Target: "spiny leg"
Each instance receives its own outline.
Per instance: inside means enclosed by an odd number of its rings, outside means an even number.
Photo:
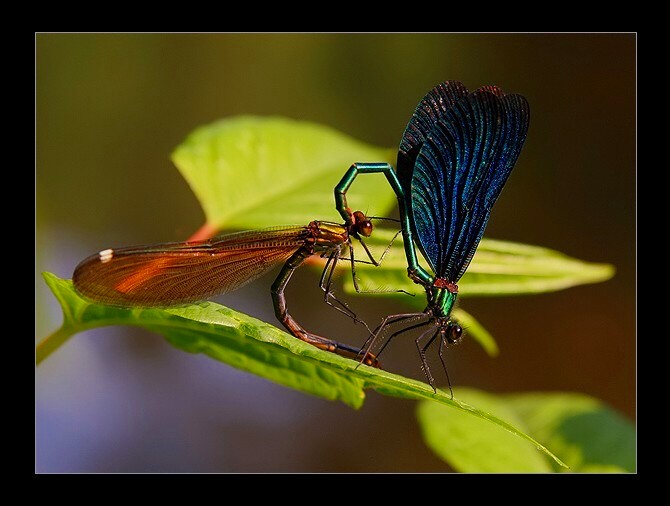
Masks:
[[[426,357],[426,351],[440,332],[440,328],[437,328],[424,347],[421,346],[420,341],[434,329],[429,329],[418,337],[415,342],[419,351],[421,359],[421,365],[422,369],[435,393],[437,392],[436,384],[434,379],[431,373]]]
[[[360,323],[364,325],[370,335],[372,335],[372,332],[366,322],[358,318],[356,314],[351,310],[345,302],[341,301],[336,297],[332,288],[334,271],[340,258],[341,250],[338,246],[329,256],[321,276],[319,286],[324,292],[324,300],[328,305],[349,317],[356,323]],[[334,305],[331,301],[331,299],[340,305],[341,307]]]
[[[362,237],[358,237],[358,238],[371,261],[375,266],[380,266],[384,259],[391,249],[395,241],[402,231],[403,230],[398,230],[389,243],[380,257],[378,261],[374,259],[374,258],[369,248]]]
[[[413,294],[401,289],[397,290],[362,290],[358,284],[358,279],[356,274],[355,263],[359,261],[355,260],[354,248],[350,236],[348,241],[350,252],[350,256],[353,284],[357,293],[372,293],[376,294],[385,293],[404,293],[411,296],[415,296]],[[393,243],[401,231],[399,230],[394,237],[381,256],[379,261],[375,260],[367,245],[361,237],[358,238],[372,264],[379,268],[384,258],[392,246]],[[369,263],[365,261],[360,261],[360,262]]]
[[[369,265],[374,265],[372,262],[358,259],[355,259],[354,262],[357,263],[361,263]],[[350,257],[342,256],[340,256],[340,260],[346,261],[350,261],[351,259]]]
[[[393,338],[405,332],[419,328],[420,328],[431,323],[428,319],[427,321],[417,324],[410,326],[395,332],[389,336],[376,355],[378,358],[384,350],[390,343]]]
[[[362,357],[360,361],[362,363],[366,362],[368,356],[371,355],[370,351],[374,346],[378,338],[383,332],[384,328],[388,325],[400,322],[401,321],[426,315],[423,313],[404,313],[400,314],[389,315],[383,318],[383,319],[379,326],[375,329],[370,337],[366,341],[361,349]]]
[[[354,312],[349,308],[347,304],[336,298],[332,289],[332,279],[337,263],[340,258],[341,251],[340,247],[336,247],[329,255],[321,275],[319,286],[324,292],[324,300],[327,304],[356,321],[358,320]],[[329,301],[330,297],[342,307],[336,306]]]
[[[447,347],[446,336],[442,335],[439,346],[439,357],[443,366],[447,378],[450,394],[450,398],[453,399],[453,393],[452,386],[447,368],[446,363],[443,356],[443,350]]]
[[[323,350],[329,351],[344,357],[355,359],[359,356],[361,350],[308,332],[301,327],[288,312],[285,291],[287,285],[293,273],[312,253],[307,248],[300,248],[287,260],[273,284],[271,290],[276,316],[278,319],[291,334],[298,338]],[[369,356],[365,362],[368,366],[380,367],[379,363],[374,356]]]
[[[402,231],[402,229],[399,229],[386,247],[379,260],[375,260],[367,245],[361,236],[356,236],[363,246],[370,260],[371,261],[361,260],[353,260],[357,263],[362,263],[377,266],[381,266],[384,259],[392,247],[395,241]],[[400,220],[393,218],[372,216],[368,216],[368,220],[382,220],[391,221],[396,223],[400,223]],[[341,260],[351,260],[351,258],[344,257],[340,257]]]

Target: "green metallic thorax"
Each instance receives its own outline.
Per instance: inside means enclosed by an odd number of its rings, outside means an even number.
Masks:
[[[455,293],[450,291],[446,288],[439,288],[432,285],[428,290],[429,301],[428,306],[432,311],[435,317],[448,320],[457,298],[457,292]]]

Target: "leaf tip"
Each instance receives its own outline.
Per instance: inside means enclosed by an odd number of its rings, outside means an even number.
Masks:
[[[48,271],[44,271],[41,273],[45,282],[50,289],[54,294],[54,295],[58,296],[60,286],[69,281],[52,273]]]
[[[43,271],[41,274],[47,284],[49,284],[59,279],[56,275],[48,271]]]
[[[601,264],[591,264],[591,281],[595,283],[610,280],[616,273],[616,267],[612,264],[603,263]]]

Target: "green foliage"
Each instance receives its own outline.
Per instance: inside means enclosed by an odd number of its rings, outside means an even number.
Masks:
[[[472,296],[517,295],[554,291],[577,285],[605,281],[614,275],[614,268],[608,264],[591,263],[575,259],[551,249],[506,241],[483,238],[467,272],[459,282],[459,300]],[[385,256],[381,267],[363,263],[356,266],[358,284],[361,290],[381,292],[374,295],[400,299],[418,311],[426,307],[426,298],[422,288],[407,277],[407,265],[401,236],[398,236]],[[457,306],[452,315],[466,330],[468,335],[477,341],[491,357],[498,355],[498,347],[492,335],[469,314]],[[373,235],[365,240],[378,259],[393,239],[396,231],[382,228],[375,228]],[[349,293],[356,293],[351,275],[344,275],[344,290]],[[362,248],[358,246],[355,258],[364,258]],[[412,297],[393,291],[401,289],[416,296]],[[343,262],[340,269],[350,269],[350,265]]]
[[[133,325],[161,334],[173,346],[191,353],[203,353],[219,361],[300,391],[359,408],[365,400],[365,389],[405,399],[422,400],[418,412],[427,443],[455,468],[463,471],[544,472],[559,468],[562,462],[534,439],[554,446],[575,471],[635,469],[631,451],[631,430],[626,421],[591,400],[537,394],[497,397],[467,389],[457,389],[455,400],[439,389],[437,393],[427,384],[363,365],[313,347],[271,325],[215,303],[208,302],[163,309],[124,309],[92,303],[81,298],[69,282],[46,272],[44,278],[60,302],[64,316],[63,326],[37,346],[36,356],[38,364],[76,333],[105,325]],[[172,158],[205,210],[207,230],[244,229],[336,219],[333,188],[352,162],[394,162],[395,150],[366,145],[325,126],[281,118],[263,118],[244,116],[222,120],[195,130],[173,153]],[[531,294],[606,280],[614,274],[612,266],[584,262],[542,247],[483,239],[470,267],[460,283],[461,296]],[[357,263],[362,290],[405,290],[417,293],[417,286],[408,279],[402,241],[399,237],[380,268]],[[389,187],[367,182],[357,183],[348,196],[351,204],[358,202],[367,214],[388,215],[396,200]],[[457,307],[453,314],[492,357],[499,352],[493,337],[467,312]],[[367,243],[381,254],[396,231],[377,228]],[[420,311],[426,304],[423,292],[414,297],[395,294]],[[597,424],[612,426],[614,432],[600,435],[594,433]],[[354,292],[350,277],[345,276],[345,291]],[[356,249],[357,258],[362,259],[362,249]]]
[[[551,447],[576,472],[636,472],[636,442],[635,427],[624,417],[595,398],[579,393],[547,392],[545,393],[527,393],[502,396],[502,400],[508,403],[522,418],[528,430],[539,439]]]
[[[459,398],[510,422],[550,448],[570,469],[562,468],[534,450],[528,443],[505,432],[493,424],[486,423],[432,402],[422,402],[418,404],[417,414],[426,444],[440,457],[457,470],[464,472],[496,472],[541,473],[556,471],[581,472],[635,472],[635,429],[628,421],[597,399],[576,393],[530,393],[507,395],[496,395],[469,388],[457,388],[454,393]]]
[[[483,238],[466,273],[459,282],[459,297],[505,295],[519,295],[555,291],[583,284],[605,281],[614,275],[614,267],[608,264],[592,263],[573,258],[551,249],[513,242]],[[398,237],[386,256],[381,269],[368,264],[360,264],[357,268],[360,279],[359,287],[364,290],[400,289],[419,294],[421,289],[407,277],[407,264],[404,254],[402,238]],[[383,252],[392,239],[395,231],[377,228],[366,242],[376,251]],[[418,308],[426,301],[421,297],[406,297],[407,302]],[[354,292],[353,284],[350,278],[345,282],[345,291]],[[361,257],[362,253],[358,250],[356,258]]]
[[[370,146],[323,125],[280,117],[240,116],[221,120],[196,129],[172,154],[172,160],[189,184],[203,207],[209,228],[214,230],[259,228],[276,225],[306,224],[315,219],[327,220],[336,218],[333,189],[350,165],[355,162],[384,162],[395,163],[396,150]],[[371,187],[360,189],[368,209],[385,215],[392,208],[396,200],[390,189],[380,192]],[[276,222],[279,214],[283,222]]]
[[[458,471],[482,473],[497,472],[516,472],[520,473],[539,472],[550,472],[551,468],[547,461],[527,443],[506,433],[493,425],[449,410],[438,404],[429,402],[420,402],[417,408],[417,415],[426,444],[441,458]],[[525,431],[523,420],[511,409],[491,394],[456,387],[455,395],[487,411],[505,419]]]
[[[256,374],[283,385],[330,400],[340,400],[352,407],[359,408],[365,399],[364,389],[371,388],[385,395],[414,400],[430,399],[473,418],[473,416],[494,424],[527,441],[550,457],[555,458],[549,450],[504,420],[457,400],[440,390],[436,393],[427,384],[367,366],[316,348],[268,324],[215,303],[208,302],[169,309],[125,309],[90,303],[79,296],[69,280],[63,280],[50,273],[44,273],[45,280],[63,307],[64,323],[58,335],[63,336],[62,341],[81,331],[107,325],[133,325],[161,334],[175,347],[191,353],[202,353],[237,368]],[[39,362],[47,356],[40,345],[37,352]]]

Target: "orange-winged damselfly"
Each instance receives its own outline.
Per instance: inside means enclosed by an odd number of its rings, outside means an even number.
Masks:
[[[302,328],[288,312],[285,289],[294,271],[306,260],[316,254],[327,259],[320,281],[326,303],[368,328],[346,305],[335,297],[332,288],[333,273],[339,260],[344,260],[343,252],[348,246],[354,285],[359,290],[356,278],[352,238],[359,240],[372,264],[379,265],[390,246],[376,262],[362,238],[371,236],[373,228],[371,220],[360,211],[348,212],[347,224],[340,224],[323,221],[312,221],[306,226],[284,226],[225,234],[205,240],[167,243],[145,246],[105,249],[83,260],[75,269],[73,279],[75,289],[87,299],[109,305],[123,307],[166,307],[206,300],[218,295],[232,291],[256,279],[283,262],[283,267],[272,286],[271,291],[277,318],[292,335],[317,347],[352,359],[360,355],[359,349],[309,332]],[[369,354],[364,363],[379,367],[377,359]]]

